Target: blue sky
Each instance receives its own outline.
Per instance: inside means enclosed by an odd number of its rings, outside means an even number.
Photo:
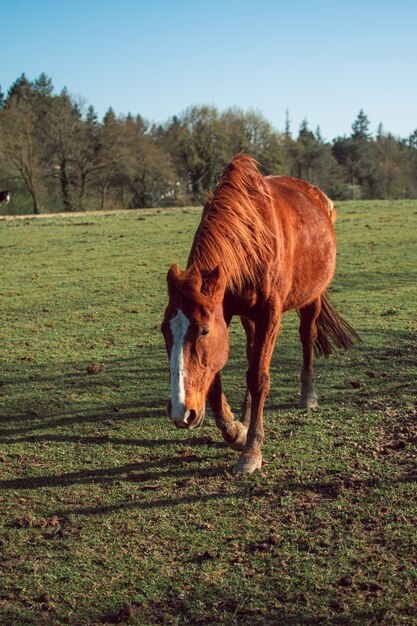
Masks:
[[[23,71],[31,81],[43,71],[51,77],[57,91],[66,86],[71,94],[82,96],[102,116],[110,106],[118,113],[139,113],[150,121],[161,122],[195,104],[212,104],[222,110],[233,106],[261,111],[277,130],[283,130],[287,108],[294,134],[305,116],[313,130],[318,124],[325,139],[350,133],[352,123],[361,107],[368,116],[374,131],[381,121],[385,130],[406,138],[417,126],[417,2],[413,0],[380,1],[362,0],[296,0],[212,0],[205,2],[185,0],[74,0],[67,2],[52,0],[0,0],[2,35],[0,39],[0,84],[5,92]]]

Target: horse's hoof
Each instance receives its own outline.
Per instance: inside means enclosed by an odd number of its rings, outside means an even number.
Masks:
[[[310,394],[312,395],[301,396],[300,399],[299,404],[299,408],[304,409],[313,409],[318,407],[318,398],[316,394]]]
[[[227,442],[230,448],[237,451],[242,451],[246,445],[247,435],[247,428],[240,422],[234,422],[237,430],[237,435],[235,439],[231,442]]]
[[[239,458],[238,461],[233,468],[234,473],[250,474],[257,470],[261,468],[262,464],[262,457],[260,453],[257,455],[249,455],[242,453]]]

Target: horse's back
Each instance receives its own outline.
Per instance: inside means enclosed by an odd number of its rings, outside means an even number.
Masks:
[[[265,177],[265,181],[274,187],[280,189],[285,188],[290,189],[305,195],[310,198],[327,213],[333,224],[336,218],[336,210],[330,198],[318,187],[301,179],[282,175],[283,176],[271,176]]]
[[[316,298],[326,287],[334,274],[336,246],[333,225],[335,212],[332,201],[318,187],[300,179],[283,176],[269,176],[264,179],[271,198],[278,227],[281,232],[281,242],[280,261],[277,271],[281,273],[285,264],[286,275],[284,301],[286,310],[300,307]]]

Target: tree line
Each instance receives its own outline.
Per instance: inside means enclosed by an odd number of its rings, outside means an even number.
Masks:
[[[93,108],[65,90],[55,93],[51,77],[43,74],[31,82],[23,73],[12,85],[6,94],[0,93],[0,188],[12,191],[12,210],[40,212],[60,209],[66,211],[89,209],[135,208],[158,206],[177,206],[202,203],[208,191],[214,187],[220,170],[238,152],[247,152],[258,160],[264,174],[283,174],[302,178],[319,186],[334,199],[384,198],[417,198],[417,129],[407,138],[396,137],[379,126],[375,135],[370,130],[370,122],[363,110],[358,113],[349,136],[338,137],[330,142],[323,139],[319,127],[314,131],[303,121],[295,138],[292,134],[288,113],[284,131],[278,131],[260,112],[235,108],[220,112],[215,106],[194,106],[160,124],[150,123],[139,115],[117,116],[110,107],[101,121]]]

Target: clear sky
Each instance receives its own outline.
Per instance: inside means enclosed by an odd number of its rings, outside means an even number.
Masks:
[[[286,108],[288,112],[294,134],[305,117],[314,131],[318,124],[325,139],[350,133],[352,123],[361,107],[368,116],[374,131],[381,121],[385,130],[406,138],[417,126],[417,0],[184,0],[0,0],[1,31],[0,44],[0,84],[4,92],[24,72],[31,81],[43,71],[52,78],[57,92],[66,86],[71,94],[82,96],[102,117],[110,106],[119,114],[138,113],[150,121],[163,122],[194,104],[213,104],[221,110],[234,106],[261,111],[277,130],[284,130]]]

